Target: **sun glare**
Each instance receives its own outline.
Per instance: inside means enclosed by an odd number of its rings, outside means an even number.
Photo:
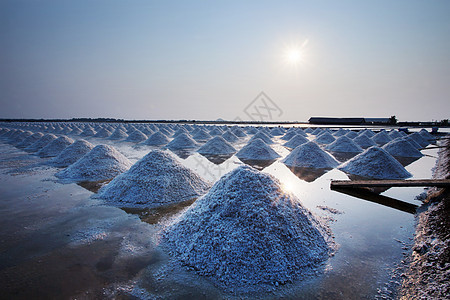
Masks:
[[[298,49],[290,49],[287,54],[287,59],[290,63],[295,64],[299,63],[301,59],[301,51]]]
[[[299,65],[304,62],[305,58],[305,48],[308,42],[308,40],[306,40],[302,43],[292,43],[289,45],[285,45],[284,54],[284,60],[285,64],[290,65],[295,67]]]

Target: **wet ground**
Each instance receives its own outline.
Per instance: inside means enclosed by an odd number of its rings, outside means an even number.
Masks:
[[[124,210],[104,205],[101,201],[91,199],[92,189],[82,185],[59,183],[53,175],[58,169],[43,165],[44,160],[21,151],[5,143],[0,143],[0,273],[1,298],[41,299],[96,298],[208,298],[234,297],[225,295],[207,280],[170,262],[158,246],[158,234],[170,217],[187,207],[189,203],[166,208],[144,211]],[[407,254],[407,247],[412,241],[414,230],[414,215],[329,190],[330,181],[348,179],[347,175],[336,169],[317,173],[313,176],[308,172],[292,172],[278,160],[270,163],[250,162],[278,178],[286,189],[296,194],[306,207],[328,221],[339,248],[316,275],[287,286],[276,288],[269,293],[244,295],[251,297],[267,298],[352,299],[371,299],[384,296],[393,297],[400,280],[401,262]],[[212,160],[195,153],[184,153],[177,159],[206,179],[213,182],[243,162],[233,156],[218,164],[221,160]],[[430,178],[437,150],[426,150],[427,155],[405,167],[417,178]],[[133,162],[145,155],[152,147],[136,147],[132,144],[101,139],[89,139],[95,144],[108,143],[113,145]],[[382,195],[421,205],[414,197],[422,192],[422,188],[392,188]],[[277,144],[273,147],[283,158],[288,154],[288,150]],[[235,147],[240,148],[245,142]]]

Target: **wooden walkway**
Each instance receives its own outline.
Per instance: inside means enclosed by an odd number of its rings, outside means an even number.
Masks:
[[[333,180],[331,183],[331,188],[360,188],[364,187],[368,188],[375,187],[450,187],[450,179],[418,179],[416,180],[354,180],[356,181],[348,180],[341,180],[343,181]]]

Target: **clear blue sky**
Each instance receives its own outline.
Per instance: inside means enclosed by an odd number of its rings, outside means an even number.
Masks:
[[[160,1],[106,0],[0,0],[0,117],[64,118],[81,117],[111,117],[131,119],[222,119],[246,118],[243,110],[262,90],[283,110],[279,120],[306,120],[311,116],[349,116],[388,117],[395,114],[399,120],[439,120],[450,117],[450,0],[353,1]],[[300,62],[286,61],[285,52],[294,45],[302,45]]]

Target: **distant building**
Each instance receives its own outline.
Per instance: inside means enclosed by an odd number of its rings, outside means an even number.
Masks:
[[[342,118],[322,117],[312,117],[308,120],[310,124],[331,125],[383,125],[390,124],[390,119],[388,118],[361,118],[363,117],[357,118]]]
[[[390,123],[390,119],[388,118],[365,118],[365,123],[368,124],[388,124]]]

